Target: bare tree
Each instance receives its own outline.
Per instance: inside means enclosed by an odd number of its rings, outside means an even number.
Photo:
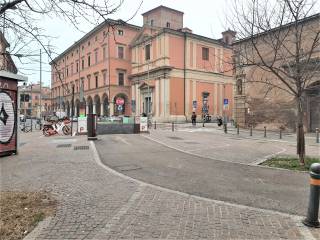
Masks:
[[[320,43],[320,14],[315,12],[317,8],[317,1],[313,0],[280,0],[276,1],[264,0],[234,0],[233,17],[230,23],[237,33],[238,41],[234,44],[235,52],[235,58],[237,73],[245,75],[246,84],[261,84],[267,93],[277,89],[287,96],[291,96],[295,102],[297,134],[297,152],[301,164],[304,164],[305,152],[305,147],[304,124],[303,115],[305,111],[305,97],[307,89],[315,79],[315,74],[319,73],[320,69],[320,61],[319,57]]]
[[[48,35],[45,30],[41,28],[41,21],[46,17],[53,18],[58,18],[71,25],[79,31],[83,31],[80,26],[85,23],[95,25],[104,21],[107,21],[110,15],[116,13],[124,3],[124,0],[2,0],[0,4],[0,16],[2,21],[0,21],[0,28],[10,44],[10,48],[8,52],[1,54],[9,54],[16,57],[25,64],[36,62],[39,54],[33,49],[35,45],[40,46],[47,55],[50,62],[54,59],[55,51],[52,43],[54,36]],[[140,5],[133,14],[123,21],[114,21],[108,25],[111,31],[116,25],[120,25],[131,19],[135,16],[143,1],[141,1]],[[60,75],[58,79],[62,82]],[[57,67],[57,63],[52,65]],[[60,72],[58,68],[56,72]],[[63,88],[66,85],[62,84]]]

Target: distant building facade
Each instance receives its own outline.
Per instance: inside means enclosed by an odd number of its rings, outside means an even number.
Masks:
[[[260,81],[267,81],[284,89],[287,87],[268,71],[256,66],[243,66],[242,55],[247,54],[254,61],[259,62],[259,57],[254,54],[255,51],[251,45],[252,38],[247,38],[234,42],[233,46],[237,57],[235,57],[236,68],[235,79],[236,86],[235,91],[235,101],[234,114],[235,120],[240,126],[259,125],[274,128],[284,127],[290,129],[295,129],[296,115],[296,104],[294,96],[285,91],[269,87],[265,84],[257,83]],[[315,131],[316,128],[320,128],[320,42],[319,40],[310,56],[311,60],[309,66],[305,66],[306,71],[310,72],[310,78],[306,83],[306,90],[304,93],[304,103],[306,111],[304,113],[304,122],[307,131]],[[290,51],[295,52],[294,38],[293,29],[295,28],[294,24],[288,24],[280,28],[274,29],[268,32],[262,33],[254,38],[257,48],[266,56],[271,56],[270,61],[274,55],[274,50],[269,46],[273,46],[271,41],[268,43],[266,39],[272,39],[273,34],[281,36],[285,36],[285,49],[277,49],[281,53]],[[299,21],[299,28],[303,29],[302,33],[301,50],[307,53],[312,47],[312,41],[316,38],[320,31],[320,14],[316,14]],[[279,66],[282,71],[287,71],[287,67],[283,66],[283,62],[290,63],[290,59],[283,58],[280,53],[274,62],[275,66]],[[294,69],[294,65],[289,67]],[[292,83],[293,88],[296,86]]]
[[[7,50],[7,49],[10,45],[5,38],[2,32],[0,32],[0,70],[3,70],[17,74],[16,73],[18,72],[16,67],[11,57],[11,56]]]
[[[191,30],[183,26],[183,12],[162,6],[160,6],[143,14],[143,27],[136,26],[120,21],[109,20],[101,24],[86,35],[60,55],[52,61],[52,89],[53,109],[64,109],[70,116],[72,99],[71,92],[73,86],[75,91],[74,106],[74,114],[78,115],[81,100],[85,103],[87,113],[95,113],[100,116],[151,114],[154,120],[163,121],[179,120],[184,121],[190,118],[193,111],[197,112],[199,117],[204,110],[211,115],[223,115],[232,119],[234,82],[232,67],[232,51],[231,44],[235,36],[235,32],[229,31],[223,32],[223,38],[217,40],[194,34]]]
[[[27,116],[31,116],[39,118],[40,116],[40,111],[42,115],[43,116],[48,115],[50,110],[51,102],[51,88],[42,86],[41,89],[41,95],[40,92],[40,84],[29,84],[31,85],[23,86],[19,86],[20,100],[20,114]],[[40,102],[40,98],[41,96],[41,100]]]

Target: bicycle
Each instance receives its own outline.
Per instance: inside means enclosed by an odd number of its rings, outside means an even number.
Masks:
[[[31,131],[31,126],[23,124],[20,124],[20,129],[21,131],[26,133]]]

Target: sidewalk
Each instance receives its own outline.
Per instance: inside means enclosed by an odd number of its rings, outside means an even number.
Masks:
[[[313,229],[309,229],[301,225],[299,217],[206,199],[192,196],[182,193],[161,188],[132,179],[103,166],[95,149],[95,145],[88,142],[85,137],[55,137],[49,138],[39,137],[39,133],[28,133],[21,136],[21,146],[19,155],[0,159],[1,169],[1,190],[10,190],[33,191],[46,190],[51,192],[59,201],[57,213],[42,229],[38,229],[37,239],[132,239],[136,238],[147,239],[289,239],[320,239],[320,234]]]
[[[237,129],[230,124],[228,124],[227,131],[229,135],[233,135],[239,137],[247,138],[252,139],[264,139],[278,141],[283,142],[296,143],[296,134],[291,132],[285,132],[287,131],[282,132],[282,139],[280,139],[280,131],[268,130],[267,128],[267,135],[265,139],[264,134],[264,129],[253,129],[251,137],[250,134],[250,129],[246,129],[242,128],[239,129],[239,134],[237,134]],[[177,131],[190,132],[206,132],[219,133],[224,134],[223,126],[219,127],[218,128],[217,123],[211,123],[205,123],[205,127],[203,127],[202,123],[197,123],[195,127],[190,123],[175,123],[173,128]],[[312,146],[318,146],[320,149],[320,143],[316,143],[316,133],[306,133],[305,138],[306,144]],[[172,123],[157,123],[155,128],[159,129],[172,131]],[[154,123],[151,129],[154,130]]]

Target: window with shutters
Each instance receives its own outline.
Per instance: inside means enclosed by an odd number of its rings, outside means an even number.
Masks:
[[[124,59],[124,47],[122,46],[118,46],[118,58],[123,59]]]
[[[119,72],[118,75],[118,82],[119,86],[124,86],[124,72]]]
[[[203,47],[202,48],[202,60],[209,60],[209,48]]]

